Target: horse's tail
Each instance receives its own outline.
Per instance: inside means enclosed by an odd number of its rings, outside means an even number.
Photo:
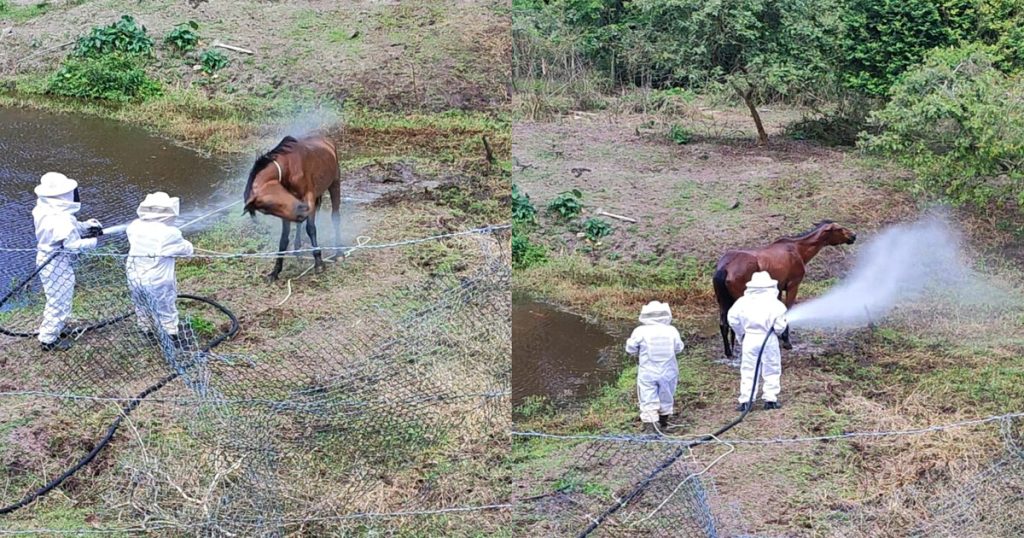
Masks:
[[[717,269],[713,276],[713,285],[717,302],[719,306],[722,319],[724,321],[726,314],[735,301],[731,296],[727,286],[727,280],[728,274],[726,269],[723,267]]]

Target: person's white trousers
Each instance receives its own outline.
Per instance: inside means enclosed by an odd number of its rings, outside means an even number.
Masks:
[[[144,330],[155,330],[154,321],[168,335],[178,335],[179,314],[176,307],[177,291],[176,286],[173,282],[156,285],[152,284],[140,284],[129,280],[131,297],[135,307],[137,325]]]
[[[676,373],[659,379],[649,379],[639,378],[637,387],[641,421],[649,423],[657,422],[660,415],[671,415],[674,411],[674,403],[673,398],[679,375]]]
[[[42,268],[39,274],[46,297],[46,302],[37,338],[41,343],[48,344],[57,340],[71,314],[74,289],[75,285],[75,275],[69,257],[64,254],[57,254],[55,258]],[[36,263],[41,265],[51,253],[38,251]]]
[[[742,356],[740,369],[741,377],[739,403],[749,402],[753,386],[757,356],[764,341],[765,348],[761,358],[761,379],[759,383],[764,401],[769,402],[777,401],[781,388],[781,355],[778,338],[773,334],[765,343],[765,334],[747,333],[743,339]]]

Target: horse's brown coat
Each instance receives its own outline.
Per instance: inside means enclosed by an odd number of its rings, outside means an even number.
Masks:
[[[785,292],[784,303],[788,309],[793,305],[806,270],[806,265],[823,247],[853,243],[857,237],[855,233],[831,221],[821,221],[813,230],[798,236],[781,238],[764,248],[727,251],[719,260],[713,280],[716,297],[720,311],[720,324],[726,356],[731,356],[731,343],[735,340],[726,320],[727,312],[734,302],[745,292],[747,284],[755,271],[767,271],[778,283],[781,301]],[[785,347],[790,348],[788,330],[780,337]]]
[[[336,247],[340,242],[340,175],[336,147],[332,140],[322,135],[310,135],[297,139],[289,136],[284,138],[275,148],[257,159],[250,173],[244,196],[245,200],[244,211],[254,215],[256,211],[282,218],[282,234],[279,243],[279,252],[287,249],[291,222],[304,222],[313,247],[318,248],[315,223],[317,211],[324,192],[330,193]],[[273,271],[267,278],[272,281],[276,279],[283,265],[283,258],[278,257]],[[316,273],[322,272],[324,267],[320,251],[314,250]],[[295,248],[301,248],[301,229],[297,229]]]

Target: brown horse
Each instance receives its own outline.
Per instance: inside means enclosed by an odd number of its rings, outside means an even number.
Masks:
[[[256,211],[282,218],[282,229],[279,244],[279,252],[287,250],[291,223],[306,223],[305,228],[314,248],[315,272],[320,274],[325,269],[317,239],[316,214],[325,190],[330,192],[335,240],[335,246],[340,246],[340,171],[335,145],[330,139],[319,135],[309,135],[299,139],[287,135],[273,150],[257,158],[250,172],[244,194],[244,211],[255,217]],[[282,269],[283,257],[278,255],[273,271],[266,277],[269,282],[276,280]],[[295,248],[301,248],[301,227],[296,227]]]
[[[812,230],[796,236],[780,238],[766,247],[758,249],[728,251],[719,259],[713,279],[714,290],[720,310],[720,327],[726,357],[731,357],[735,336],[727,322],[727,313],[738,298],[742,296],[753,273],[766,270],[779,284],[779,299],[782,300],[782,291],[786,292],[785,305],[790,309],[796,300],[799,286],[805,274],[806,265],[823,247],[854,243],[856,236],[854,232],[826,219],[816,224]],[[792,349],[788,329],[779,337],[786,349]]]

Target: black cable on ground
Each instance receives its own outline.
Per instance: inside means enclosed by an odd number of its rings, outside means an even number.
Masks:
[[[626,495],[622,497],[613,505],[607,509],[597,518],[592,520],[591,524],[579,534],[577,538],[584,538],[593,532],[610,516],[637,497],[657,476],[694,447],[708,442],[728,431],[743,421],[753,407],[757,390],[757,385],[760,375],[762,354],[769,338],[775,333],[773,321],[760,349],[755,364],[753,384],[746,409],[735,419],[722,427],[713,434],[703,436],[684,445],[667,458],[642,480]]]
[[[164,377],[143,391],[123,406],[119,415],[110,425],[105,434],[91,451],[73,466],[40,488],[27,495],[19,501],[8,506],[0,507],[0,515],[11,513],[33,502],[40,497],[48,493],[89,463],[110,443],[124,419],[149,395],[159,390],[175,379],[180,376],[181,372],[175,372]],[[239,331],[239,323],[237,317],[232,312],[222,305],[210,299],[189,294],[179,294],[178,298],[193,300],[209,304],[227,316],[231,322],[231,326],[227,332],[221,334],[201,349],[203,353],[207,352],[224,341],[234,336]],[[119,319],[123,319],[129,316],[123,316]],[[34,277],[36,272],[28,278]]]

